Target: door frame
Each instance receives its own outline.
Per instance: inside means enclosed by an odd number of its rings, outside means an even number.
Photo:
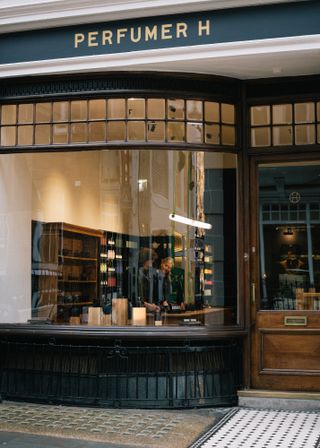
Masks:
[[[306,152],[302,150],[301,153],[291,153],[285,152],[281,153],[259,154],[249,155],[248,165],[249,167],[248,186],[249,194],[249,205],[248,209],[249,219],[248,246],[249,262],[249,272],[247,282],[247,287],[250,292],[248,296],[248,301],[250,328],[249,354],[250,360],[250,370],[248,375],[249,383],[249,387],[256,388],[257,379],[262,373],[265,378],[268,378],[262,370],[262,359],[260,343],[263,344],[263,332],[266,330],[258,328],[259,318],[268,314],[273,318],[268,321],[274,321],[278,328],[276,329],[269,328],[270,332],[274,331],[274,334],[289,334],[289,330],[280,329],[281,324],[282,314],[295,315],[297,310],[284,311],[280,312],[273,310],[260,310],[261,301],[260,292],[260,249],[259,226],[259,198],[258,169],[259,165],[267,163],[281,163],[319,161],[320,165],[320,153]],[[317,330],[316,325],[313,320],[311,328],[307,330],[309,335],[315,334],[320,336],[320,324]],[[302,335],[302,332],[294,326],[290,334]],[[294,388],[294,380],[288,376],[288,388]],[[305,375],[319,375],[318,371],[311,373],[305,370]],[[291,375],[282,371],[281,375]],[[292,374],[298,378],[298,372]],[[306,314],[312,315],[312,311]],[[259,330],[263,331],[259,336]],[[277,374],[276,378],[282,378]],[[272,374],[269,375],[271,380]]]

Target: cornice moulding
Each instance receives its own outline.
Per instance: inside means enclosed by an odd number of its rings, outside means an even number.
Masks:
[[[93,0],[90,2],[87,0],[35,0],[31,1],[23,0],[12,0],[8,6],[8,0],[0,0],[0,33],[6,33],[25,30],[39,29],[49,27],[55,27],[86,23],[119,20],[131,18],[154,16],[210,10],[241,7],[283,3],[299,1],[300,0],[181,0],[175,0],[174,4],[171,0],[143,0],[137,1]]]
[[[197,62],[197,73],[208,73],[201,70],[201,60],[209,60],[215,61],[247,56],[274,54],[294,53],[305,52],[311,50],[320,50],[320,35],[306,36],[248,41],[173,48],[133,52],[58,59],[0,65],[0,78],[6,78],[19,76],[93,72],[98,71],[106,72],[116,70],[160,70],[158,64],[163,64],[183,61],[188,62]]]

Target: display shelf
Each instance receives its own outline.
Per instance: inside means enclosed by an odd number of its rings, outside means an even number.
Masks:
[[[44,223],[34,221],[32,224],[33,234],[32,271],[32,297],[36,298],[33,304],[33,317],[39,316],[40,309],[44,309],[49,305],[56,306],[57,311],[55,316],[51,316],[57,323],[68,322],[71,316],[67,310],[75,306],[82,312],[81,307],[94,304],[98,300],[99,290],[98,281],[99,247],[101,231],[62,222]],[[63,297],[73,296],[73,301],[69,303],[63,303]],[[50,266],[50,271],[40,268]],[[66,308],[63,313],[58,313],[62,308]],[[40,271],[42,275],[37,275]]]

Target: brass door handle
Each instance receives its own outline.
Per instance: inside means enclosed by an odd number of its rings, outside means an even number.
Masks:
[[[256,301],[256,286],[255,282],[252,282],[251,285],[251,303],[254,305]]]

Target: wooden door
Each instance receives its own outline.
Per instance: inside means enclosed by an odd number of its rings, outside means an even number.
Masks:
[[[305,161],[270,163],[265,159],[263,163],[253,160],[251,166],[251,204],[252,208],[251,235],[252,252],[251,275],[251,319],[252,323],[251,342],[251,387],[259,389],[306,391],[320,391],[320,161]]]

